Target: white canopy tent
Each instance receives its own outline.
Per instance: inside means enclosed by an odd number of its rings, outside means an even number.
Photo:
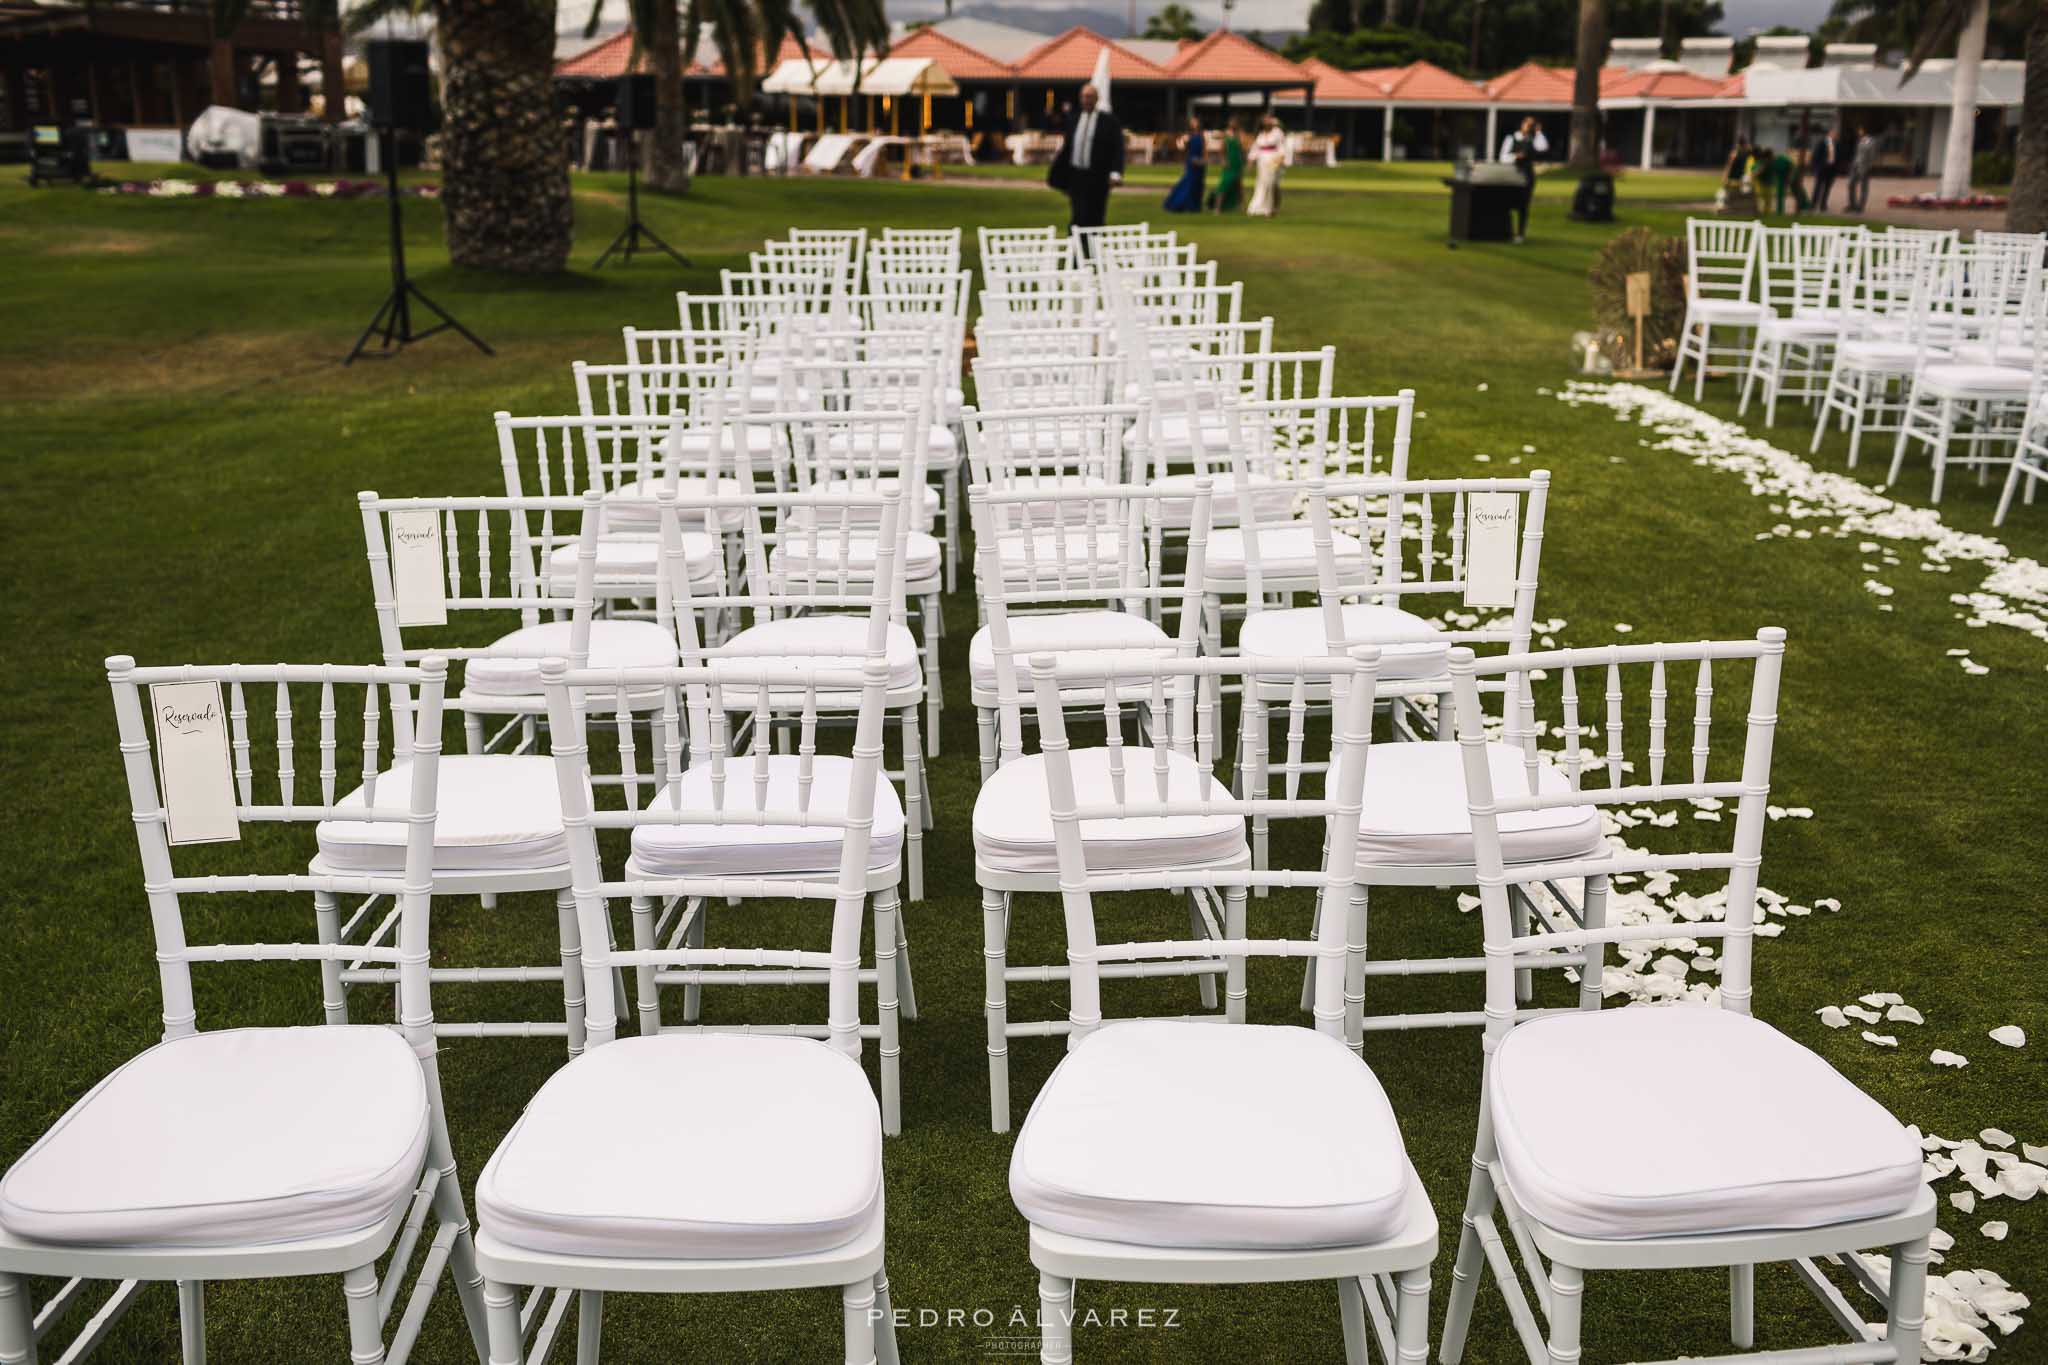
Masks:
[[[768,94],[835,96],[869,95],[890,97],[959,95],[959,87],[942,67],[928,58],[871,58],[862,63],[856,89],[855,64],[849,60],[813,63],[801,58],[786,59],[762,82],[761,89]]]

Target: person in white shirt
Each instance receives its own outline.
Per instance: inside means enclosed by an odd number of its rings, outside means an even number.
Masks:
[[[1525,240],[1535,178],[1534,162],[1537,156],[1548,152],[1550,146],[1535,116],[1527,116],[1517,129],[1503,140],[1497,160],[1515,165],[1522,177],[1524,186],[1517,208],[1518,226],[1514,241],[1519,244]]]

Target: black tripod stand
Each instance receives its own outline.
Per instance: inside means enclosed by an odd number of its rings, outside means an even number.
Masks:
[[[593,269],[602,267],[615,252],[619,253],[621,264],[629,263],[637,250],[646,250],[640,245],[643,239],[653,247],[667,254],[679,264],[687,267],[692,264],[686,257],[671,247],[640,219],[638,207],[637,184],[638,178],[637,129],[627,129],[626,134],[626,147],[629,170],[628,220],[625,226],[593,264]]]
[[[403,247],[396,130],[389,128],[381,130],[386,160],[392,287],[343,363],[347,366],[364,353],[371,336],[381,333],[380,350],[371,354],[384,359],[396,354],[396,349],[452,328],[488,356],[496,352],[412,283],[407,274]],[[411,304],[415,300],[442,320],[422,331],[414,331]]]

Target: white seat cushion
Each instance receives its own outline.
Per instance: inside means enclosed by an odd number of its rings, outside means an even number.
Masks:
[[[1910,342],[1871,339],[1843,342],[1838,349],[1839,362],[1846,368],[1889,373],[1911,373],[1920,357],[1919,348]]]
[[[1236,814],[1084,820],[1080,825],[1090,871],[1153,869],[1178,866],[1204,867],[1230,863],[1248,857],[1244,823]],[[990,869],[1022,875],[1050,875],[1058,872],[1043,754],[1019,757],[998,769],[979,789],[972,821],[977,861]],[[1114,800],[1108,748],[1079,748],[1070,753],[1078,802],[1085,805]],[[1227,789],[1185,755],[1169,753],[1168,793],[1175,800],[1229,800]],[[1146,746],[1125,746],[1122,757],[1127,799],[1150,800],[1156,795],[1152,750]]]
[[[719,656],[782,660],[814,669],[859,672],[864,668],[868,622],[866,617],[848,614],[820,614],[776,619],[746,628],[714,652]],[[906,627],[891,622],[885,636],[885,657],[889,673],[888,687],[891,692],[922,689],[923,679],[918,645]],[[752,691],[736,689],[729,691],[730,704],[737,708],[752,707]],[[820,698],[837,697],[843,705],[858,705],[856,694],[820,692]]]
[[[1764,317],[1766,311],[1761,304],[1744,300],[1697,298],[1688,302],[1688,311],[1695,319],[1716,322],[1727,322],[1731,321],[1754,322]]]
[[[1184,409],[1158,413],[1155,423],[1134,422],[1126,429],[1126,443],[1133,446],[1176,451],[1191,451],[1198,441],[1203,449],[1212,452],[1226,452],[1229,448],[1229,425],[1220,412],[1199,410],[1198,420],[1192,429]]]
[[[824,593],[840,571],[842,556],[838,535],[829,531],[816,534],[787,535],[770,554],[770,571],[775,576],[787,576],[797,582],[799,591],[813,588]],[[926,532],[910,530],[900,570],[905,585],[926,584],[940,576],[942,555],[940,543]],[[854,534],[843,555],[851,584],[872,580],[876,559],[875,537]],[[818,575],[815,583],[803,584],[799,576],[807,570]]]
[[[651,594],[660,552],[659,538],[652,534],[608,533],[599,537],[595,575],[597,590],[643,588]],[[703,531],[683,531],[680,536],[687,574],[694,586],[711,583],[723,578],[723,560],[718,540]],[[576,590],[578,544],[559,545],[550,555],[548,592],[555,597],[573,598]]]
[[[763,876],[837,873],[844,833],[843,827],[751,823],[745,824],[642,825],[634,829],[631,842],[633,864],[639,872],[653,876]],[[752,811],[795,812],[799,809],[800,756],[769,756],[766,797],[760,795],[752,757],[729,758],[725,766],[723,808],[727,813]],[[814,756],[808,804],[800,807],[821,821],[843,821],[851,789],[852,759],[833,755]],[[869,866],[878,870],[897,866],[905,829],[904,813],[894,788],[884,775],[876,774]],[[708,813],[715,809],[710,765],[691,766],[681,777],[678,799],[682,810]],[[664,808],[672,799],[665,793],[654,798],[653,808]]]
[[[435,825],[435,868],[437,872],[537,870],[567,865],[568,856],[553,758],[542,756],[497,754],[493,755],[444,755],[439,762],[438,815]],[[407,826],[399,821],[336,820],[320,821],[316,831],[320,860],[332,870],[398,871],[403,869]],[[378,806],[402,806],[410,789],[410,763],[401,759],[377,777]],[[335,804],[342,808],[366,806],[360,786]]]
[[[660,522],[658,497],[670,484],[662,475],[622,483],[605,496],[609,531],[657,532]],[[702,474],[679,474],[674,481],[678,502],[678,525],[703,529],[707,518],[689,507],[690,502],[710,496],[745,498],[756,492],[751,480],[729,476],[713,479]],[[720,511],[717,518],[721,530],[738,531],[746,525],[745,509],[731,506]]]
[[[470,697],[531,697],[542,693],[539,662],[547,657],[569,658],[573,622],[559,621],[525,627],[501,637],[490,646],[494,655],[467,660],[464,664],[464,695]],[[613,669],[674,666],[678,658],[677,639],[670,629],[649,621],[600,619],[591,621],[588,668]],[[608,706],[609,698],[593,694],[592,701]],[[660,688],[645,689],[646,694],[659,699]]]
[[[2004,396],[2025,396],[2033,383],[2030,369],[2014,366],[1944,362],[1927,365],[1920,373],[1918,382],[1922,391],[1963,396],[1988,393]]]
[[[367,1231],[388,1217],[418,1184],[429,1133],[428,1093],[417,1059],[403,1036],[379,1025],[227,1030],[168,1039],[121,1065],[68,1110],[0,1180],[0,1224],[20,1237],[70,1244],[208,1247],[284,1243]]]
[[[1359,863],[1383,866],[1469,866],[1475,857],[1459,744],[1426,741],[1373,744],[1368,751],[1358,853]],[[1596,807],[1585,805],[1501,814],[1498,818],[1505,861],[1512,863],[1591,855],[1601,851],[1603,840]],[[1490,741],[1485,750],[1496,797],[1529,795],[1523,752],[1520,748]],[[1547,762],[1538,760],[1538,787],[1542,795],[1569,791],[1566,775]]]
[[[879,524],[882,509],[861,507],[818,509],[799,506],[788,510],[787,519],[792,526],[818,524],[834,526],[850,523],[856,526],[874,526]],[[839,476],[820,481],[814,488],[816,492],[837,497],[854,496],[877,496],[895,501],[901,491],[901,481],[895,477],[874,478]],[[929,483],[921,488],[913,526],[917,531],[929,532],[935,523],[941,502],[940,490]]]
[[[1783,339],[1822,339],[1836,335],[1841,329],[1841,321],[1837,318],[1796,313],[1789,316],[1777,316],[1763,320],[1762,328],[1763,334]]]
[[[1488,1098],[1507,1182],[1517,1201],[1537,1220],[1573,1236],[1614,1239],[1811,1227],[1897,1213],[1915,1198],[1923,1182],[1919,1145],[1892,1115],[1818,1056],[1761,1021],[1711,1006],[1667,1006],[1551,1016],[1517,1027],[1502,1041],[1488,1072]]]
[[[1447,670],[1448,643],[1440,630],[1421,617],[1398,608],[1374,604],[1348,604],[1341,607],[1343,639],[1350,644],[1380,643],[1382,649],[1381,680],[1406,680],[1444,676]],[[1321,607],[1259,611],[1248,616],[1239,637],[1239,654],[1288,657],[1321,656],[1330,651]]]
[[[1314,580],[1318,570],[1312,528],[1303,522],[1283,525],[1263,524],[1258,529],[1258,544],[1262,577],[1269,579]],[[1237,583],[1246,579],[1246,546],[1242,529],[1233,527],[1216,530],[1208,541],[1204,578],[1216,582]],[[1332,546],[1340,582],[1356,582],[1364,571],[1363,552],[1358,539],[1342,531],[1332,531]]]
[[[494,1238],[536,1251],[575,1255],[676,1259],[780,1257],[827,1251],[852,1241],[878,1214],[882,1201],[881,1128],[877,1101],[858,1063],[817,1040],[732,1034],[672,1034],[618,1039],[572,1060],[548,1079],[486,1165],[476,1186],[479,1223]]]
[[[1102,1026],[1066,1055],[1033,1104],[1013,1152],[1009,1183],[1015,1204],[1033,1226],[1083,1237],[1162,1247],[1268,1249],[1366,1245],[1389,1237],[1400,1224],[1409,1166],[1392,1109],[1374,1074],[1339,1040],[1303,1027],[1132,1021]]]
[[[1234,470],[1218,470],[1205,475],[1190,472],[1149,478],[1144,481],[1153,489],[1171,493],[1186,493],[1184,498],[1168,498],[1157,505],[1157,520],[1164,526],[1185,527],[1191,525],[1197,481],[1205,477],[1211,482],[1211,526],[1237,526],[1242,519]],[[1249,474],[1247,486],[1255,516],[1262,527],[1287,521],[1293,514],[1298,487],[1275,480],[1270,475]],[[1262,534],[1261,543],[1263,552],[1265,539]]]
[[[2034,362],[2033,349],[2014,340],[2005,340],[1995,350],[1988,343],[1980,342],[1959,343],[1948,348],[1952,359],[1967,365],[1989,365],[1995,363],[2002,368],[2016,367],[2029,370]]]
[[[1145,662],[1173,652],[1175,642],[1154,622],[1127,612],[1104,609],[1008,617],[1008,630],[1018,688],[1028,695],[1030,655],[1051,648],[1065,655],[1084,654],[1094,663]],[[995,651],[990,627],[981,627],[971,639],[969,655],[971,685],[975,690],[992,694],[997,686]],[[1149,695],[1150,680],[1136,679],[1119,691],[1127,696]]]

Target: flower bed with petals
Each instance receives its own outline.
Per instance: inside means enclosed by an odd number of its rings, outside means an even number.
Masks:
[[[383,180],[286,181],[201,181],[165,179],[146,181],[119,181],[102,188],[101,193],[169,198],[184,197],[208,197],[228,199],[297,198],[349,199],[382,197],[387,191]],[[440,196],[439,185],[401,186],[401,195],[434,200]]]

